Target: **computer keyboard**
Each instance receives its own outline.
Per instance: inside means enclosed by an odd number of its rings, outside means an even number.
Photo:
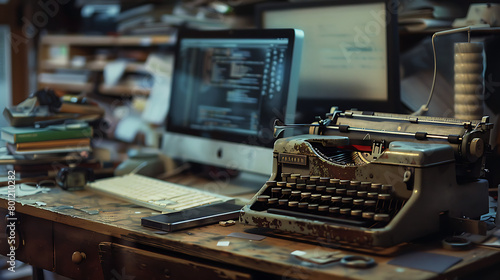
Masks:
[[[136,174],[129,174],[122,176],[118,176],[97,180],[87,185],[87,188],[92,190],[148,208],[164,212],[174,212],[209,204],[230,201],[235,199],[229,197],[207,192],[197,189],[152,178]]]

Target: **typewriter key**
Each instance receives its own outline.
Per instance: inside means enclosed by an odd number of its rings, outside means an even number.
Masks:
[[[288,182],[286,185],[287,188],[295,189],[296,187],[296,183],[292,182]]]
[[[362,210],[356,209],[352,209],[350,213],[350,215],[353,219],[357,220],[361,220],[362,218]]]
[[[321,185],[325,185],[325,187],[328,182],[329,184],[330,178],[331,177],[321,177],[320,176],[319,181],[321,184]]]
[[[298,201],[300,200],[301,192],[302,191],[295,190],[291,192],[290,199],[288,200],[293,201]]]
[[[388,214],[389,210],[389,203],[390,205],[391,195],[389,194],[379,194],[378,197],[376,208],[376,212],[379,213],[384,213]]]
[[[281,177],[283,181],[286,181],[287,178],[290,177],[291,174],[289,173],[281,173]]]
[[[299,177],[303,180],[307,180],[305,181],[310,180],[310,175],[302,175]]]
[[[330,205],[332,206],[339,207],[341,206],[341,202],[342,198],[341,196],[335,196],[331,197],[331,203]]]
[[[339,184],[339,188],[347,189],[350,185],[350,180],[340,180]]]
[[[314,213],[318,211],[318,209],[319,205],[317,204],[308,204],[308,210],[310,213]]]
[[[360,185],[359,190],[362,191],[367,191],[369,190],[371,186],[371,182],[361,182]]]
[[[367,197],[367,191],[358,191],[357,193],[357,197],[361,199],[363,199]]]
[[[340,208],[340,215],[343,217],[350,217],[351,212],[351,208]]]
[[[311,203],[313,203],[320,204],[321,200],[321,196],[323,195],[316,193],[312,194],[311,193],[311,197],[310,199]]]
[[[364,206],[364,200],[362,199],[354,199],[353,202],[353,209],[359,210],[363,210]]]
[[[336,195],[341,196],[345,195],[346,193],[346,189],[344,188],[337,188],[336,191]]]
[[[367,221],[373,221],[373,220],[375,213],[373,212],[362,212],[362,218]]]
[[[270,187],[274,187],[277,186],[277,181],[266,181],[266,186]]]
[[[319,183],[320,176],[310,176],[310,181],[314,183],[315,185],[318,181]]]
[[[286,199],[279,199],[278,202],[278,208],[283,209],[285,209],[286,208],[288,204],[288,200]]]
[[[260,195],[257,197],[257,201],[260,202],[266,202],[267,204],[267,200],[270,199],[270,196],[266,195]]]
[[[300,202],[296,201],[289,201],[288,204],[289,209],[294,210],[296,210],[298,207],[298,203]]]
[[[339,216],[340,214],[340,208],[338,207],[329,207],[328,210],[329,214],[333,216]]]
[[[350,181],[350,188],[354,190],[358,190],[360,186],[360,183],[362,182],[358,181]]]
[[[289,199],[291,194],[291,189],[282,189],[281,192],[282,195],[281,196],[282,199]]]
[[[336,192],[336,187],[327,187],[325,191],[326,194],[334,195]]]
[[[352,198],[356,197],[357,194],[357,190],[351,189],[346,191],[346,195],[349,197],[353,197]]]
[[[301,212],[307,212],[308,207],[309,203],[305,202],[299,202],[298,205],[298,210]]]
[[[316,187],[316,185],[312,184],[307,184],[306,186],[306,190],[309,191],[315,191]]]
[[[297,189],[298,190],[302,190],[300,191],[306,190],[306,184],[302,183],[297,183],[296,187]]]
[[[291,183],[295,183],[298,181],[296,180],[300,178],[300,174],[291,174],[290,177],[287,178],[287,182]]]
[[[271,197],[274,198],[279,198],[281,197],[281,193],[282,189],[277,187],[275,187],[271,189]]]
[[[326,186],[324,185],[317,185],[316,188],[316,192],[321,193],[325,193],[326,191]]]
[[[266,209],[267,209],[267,205],[268,201],[270,198],[270,196],[266,195],[260,195],[257,197],[257,201],[254,204],[252,208],[257,211],[262,211]]]
[[[301,200],[299,201],[304,202],[308,202],[310,201],[311,193],[312,192],[302,192],[301,195]]]
[[[287,182],[283,181],[279,181],[278,183],[277,181],[277,187],[282,187],[282,188],[286,187]]]
[[[341,200],[342,206],[340,207],[345,208],[351,208],[353,204],[353,198],[349,197],[343,197]]]
[[[321,203],[319,204],[324,205],[330,205],[331,201],[331,195],[322,195],[321,198]]]
[[[370,192],[379,192],[380,188],[381,188],[381,184],[379,183],[372,183],[370,188]]]
[[[300,176],[300,180],[298,180],[298,182],[300,181],[300,183],[307,184],[309,184],[310,179],[310,175],[302,175]]]
[[[368,192],[367,194],[367,198],[369,199],[376,200],[378,197],[378,193],[376,192]]]
[[[333,187],[338,187],[340,180],[341,179],[336,179],[332,178],[331,180],[330,178],[330,186]]]
[[[393,189],[392,185],[382,185],[381,188],[381,192],[387,194],[391,194]]]
[[[321,214],[327,214],[329,212],[329,208],[331,207],[324,205],[319,205],[318,208],[318,213]]]
[[[376,202],[375,200],[365,200],[364,204],[364,208],[363,211],[370,212],[375,212]]]
[[[390,216],[387,214],[383,214],[379,213],[374,215],[374,221],[377,222],[377,227],[383,227],[387,225],[390,221]]]
[[[276,206],[278,203],[278,198],[269,198],[267,202],[267,204],[268,208],[275,207],[276,207]]]

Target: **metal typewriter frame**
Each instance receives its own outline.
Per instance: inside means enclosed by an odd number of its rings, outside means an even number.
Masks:
[[[324,238],[328,241],[363,247],[388,247],[441,231],[443,217],[470,218],[478,218],[483,214],[488,212],[488,181],[477,178],[484,166],[483,153],[479,154],[475,149],[485,152],[489,147],[489,131],[492,127],[487,118],[475,122],[447,119],[418,117],[425,126],[418,126],[419,119],[403,115],[391,116],[371,114],[360,112],[335,113],[322,125],[311,125],[310,130],[313,134],[296,136],[277,140],[274,147],[273,168],[270,180],[279,180],[282,172],[331,177],[342,179],[376,182],[393,185],[396,196],[408,199],[405,205],[391,221],[383,228],[367,228],[327,223],[319,221],[272,214],[251,209],[259,195],[270,192],[265,184],[248,205],[244,206],[240,214],[240,221],[246,224],[298,233],[306,235]],[[317,147],[343,149],[352,145],[370,142],[374,151],[382,142],[382,147],[378,154],[364,165],[351,166],[338,164],[325,157]],[[392,127],[404,127],[407,131],[376,131],[377,127],[388,126],[384,123],[377,125],[374,121],[397,122]],[[366,123],[365,128],[354,127],[344,123],[354,116]],[[415,127],[435,128],[427,133],[418,133]],[[470,172],[458,175],[465,165]],[[453,131],[457,134],[442,135],[441,131]],[[366,139],[367,131],[377,136]],[[483,146],[475,148],[479,138]],[[442,126],[446,126],[448,130],[443,130]]]

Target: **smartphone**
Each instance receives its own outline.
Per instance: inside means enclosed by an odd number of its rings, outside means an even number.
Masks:
[[[147,217],[143,217],[141,220],[141,225],[143,226],[152,228],[169,232],[180,230],[193,227],[217,223],[224,220],[237,219],[242,206],[229,202],[224,202],[222,203],[213,204],[187,209],[182,211],[169,213]]]

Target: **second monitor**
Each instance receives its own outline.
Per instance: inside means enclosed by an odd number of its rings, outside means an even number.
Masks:
[[[166,129],[162,143],[162,149],[169,157],[204,164],[261,174],[269,176],[272,170],[273,122],[276,117],[289,123],[294,120],[303,34],[301,30],[287,29],[271,30],[188,31],[179,34],[173,75],[171,96]]]
[[[298,95],[300,101],[297,110],[300,114],[297,122],[309,122],[316,116],[323,116],[333,106],[337,106],[341,110],[356,108],[361,110],[391,112],[397,111],[399,102],[399,67],[398,60],[399,54],[397,24],[397,6],[394,0],[341,0],[339,1],[298,1],[291,3],[265,3],[257,6],[257,24],[264,28],[298,28],[304,31],[305,35],[301,67],[299,77],[300,81]]]

